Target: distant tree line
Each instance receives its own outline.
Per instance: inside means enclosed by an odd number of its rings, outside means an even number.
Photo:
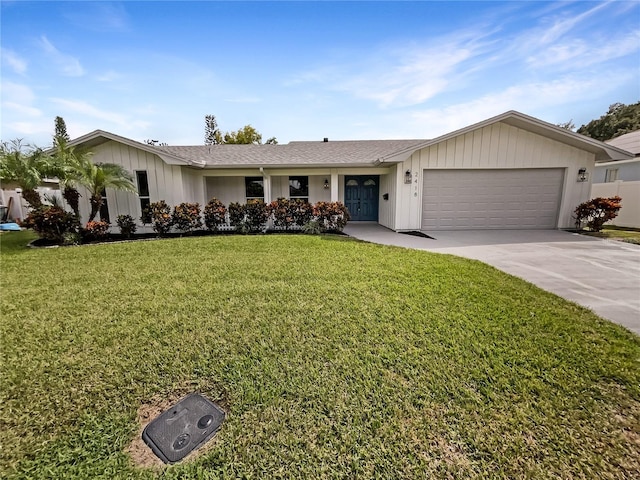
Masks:
[[[222,133],[218,126],[215,115],[205,115],[205,145],[232,144],[262,144],[262,136],[252,125],[247,125],[236,131],[231,131]],[[277,144],[278,142],[274,136],[266,140],[265,144]]]
[[[580,127],[577,131],[577,133],[602,141],[608,140],[636,130],[640,130],[640,102],[628,105],[621,103],[615,103],[610,106],[608,112],[599,118],[591,121],[587,124]]]

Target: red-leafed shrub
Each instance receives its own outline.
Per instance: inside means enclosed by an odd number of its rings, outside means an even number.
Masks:
[[[82,231],[82,236],[85,241],[91,241],[102,240],[108,235],[108,231],[110,227],[110,223],[103,221],[89,221],[85,226]]]
[[[318,202],[313,207],[314,220],[318,222],[323,229],[327,231],[342,231],[350,218],[349,212],[344,204],[340,202]]]
[[[226,219],[227,209],[223,203],[216,198],[212,198],[207,204],[204,209],[204,222],[207,229],[211,231],[217,231],[219,227],[226,224]]]
[[[268,218],[268,214],[267,207],[264,201],[259,199],[249,199],[244,207],[246,216],[245,221],[247,226],[251,232],[263,231],[265,229]]]
[[[266,208],[267,210],[267,214],[273,217],[274,224],[278,227],[282,227],[286,230],[290,228],[294,223],[294,214],[292,206],[292,202],[285,198],[280,198],[268,204]]]
[[[151,219],[152,227],[155,232],[160,235],[168,233],[171,229],[172,224],[171,209],[164,200],[163,200],[149,204],[148,212],[143,213],[142,219],[149,218]]]
[[[313,206],[309,202],[299,199],[291,201],[291,209],[293,216],[293,220],[296,225],[301,227],[309,222],[313,217]]]
[[[56,242],[62,243],[66,234],[72,233],[76,233],[78,228],[78,222],[75,215],[57,206],[43,206],[32,210],[23,222],[24,226],[32,229],[42,238]]]
[[[200,215],[200,207],[198,203],[182,203],[174,207],[172,218],[172,225],[182,232],[190,232],[202,228],[202,221]]]
[[[229,204],[228,210],[230,223],[232,226],[239,227],[244,223],[246,214],[245,213],[245,206],[237,202],[233,202]]]
[[[601,231],[604,224],[617,216],[621,206],[621,197],[616,196],[607,198],[598,197],[581,204],[575,209],[574,214],[576,221],[576,228],[580,229],[586,226],[590,231],[597,232]]]

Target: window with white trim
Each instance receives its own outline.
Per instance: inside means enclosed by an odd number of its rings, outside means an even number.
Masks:
[[[150,207],[150,199],[148,183],[148,178],[147,171],[136,171],[137,188],[140,204],[142,219],[145,224],[151,223],[151,217],[149,209]]]
[[[99,210],[100,220],[105,222],[110,223],[109,210],[107,202],[107,197],[105,188],[101,191],[102,203]]]
[[[245,177],[245,195],[247,200],[255,199],[264,200],[264,181],[263,177]]]
[[[308,202],[309,196],[309,176],[289,176],[289,198],[292,200],[300,200]]]
[[[609,183],[617,181],[618,177],[618,168],[610,168],[612,169],[607,169],[605,175],[605,182]]]

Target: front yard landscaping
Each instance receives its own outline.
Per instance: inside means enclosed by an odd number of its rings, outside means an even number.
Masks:
[[[584,231],[580,233],[596,237],[636,244],[640,244],[640,229],[629,228],[610,226],[605,226],[600,232],[588,232]]]
[[[363,243],[342,236],[322,235],[215,236],[45,249],[28,249],[25,244],[36,236],[27,231],[0,235],[1,284],[0,478],[366,478],[640,478],[640,339],[623,328],[603,320],[587,310],[479,262],[456,257]],[[140,407],[197,391],[222,405],[228,415],[220,431],[198,456],[173,466],[147,467],[134,464],[130,446],[141,430],[137,418]]]

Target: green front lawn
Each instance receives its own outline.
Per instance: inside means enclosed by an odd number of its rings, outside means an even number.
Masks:
[[[640,338],[582,308],[481,263],[461,258],[362,243],[344,237],[288,235],[202,237],[36,250],[24,248],[29,232],[1,234],[1,266],[0,477],[5,478],[580,478],[637,478],[640,472]],[[197,390],[222,404],[229,415],[209,447],[191,461],[160,469],[136,467],[127,449],[140,430],[136,418],[139,406]]]
[[[606,226],[599,232],[584,232],[585,234],[596,237],[636,244],[640,244],[640,229],[610,226]]]

